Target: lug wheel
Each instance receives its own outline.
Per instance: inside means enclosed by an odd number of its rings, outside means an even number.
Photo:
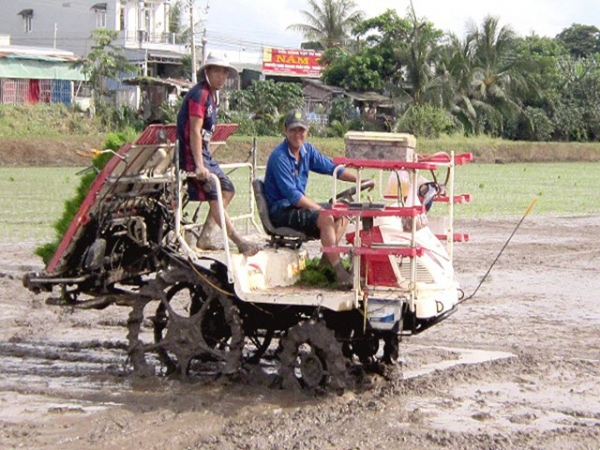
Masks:
[[[156,374],[156,366],[151,364],[152,360],[145,358],[150,354],[157,355],[164,375],[175,374],[185,379],[190,374],[206,373],[211,374],[232,374],[240,370],[244,338],[239,312],[232,299],[225,290],[221,290],[212,273],[192,270],[177,260],[174,265],[159,273],[157,277],[144,285],[132,306],[128,321],[129,357],[135,373],[142,376]],[[159,300],[155,315],[151,317],[146,316],[145,312],[155,300]],[[153,334],[150,342],[144,330],[149,321]]]
[[[169,318],[167,304],[179,315],[190,317],[196,315],[205,301],[206,295],[201,287],[184,282],[176,284],[166,291],[166,302],[160,302],[157,308],[155,316],[151,318],[153,324],[154,342],[158,344],[164,339]],[[157,346],[156,351],[162,364],[165,366],[166,374],[175,373],[178,369],[176,361],[163,347]]]
[[[202,296],[203,290],[199,287],[175,286],[171,293],[180,294],[185,291],[189,292],[189,307],[179,311],[179,295],[174,295],[168,300],[163,300],[159,306],[154,321],[154,329],[155,343],[152,349],[156,351],[168,374],[175,373],[183,377],[188,376],[191,370],[212,371],[225,374],[235,373],[240,367],[244,340],[239,313],[232,300],[223,295]]]
[[[314,390],[318,388],[327,388],[337,391],[343,391],[346,386],[346,360],[342,352],[342,345],[336,339],[333,331],[327,328],[324,322],[306,321],[298,324],[289,329],[287,334],[282,340],[282,350],[280,356],[281,365],[280,373],[283,389],[295,389],[304,388],[310,390]]]
[[[245,346],[251,350],[245,357],[245,361],[250,364],[259,364],[260,360],[268,349],[274,336],[274,330],[270,328],[265,330],[255,330],[250,333],[246,333],[246,342],[250,345]]]

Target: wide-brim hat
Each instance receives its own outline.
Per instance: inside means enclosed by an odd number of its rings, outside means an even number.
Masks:
[[[234,77],[238,75],[238,70],[234,67],[224,58],[211,54],[209,54],[204,63],[198,70],[199,78],[204,75],[207,68],[213,66],[224,67],[228,69],[228,77]]]

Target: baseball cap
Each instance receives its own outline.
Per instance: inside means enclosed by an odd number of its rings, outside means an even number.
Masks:
[[[299,127],[304,128],[306,131],[309,127],[306,117],[303,111],[298,109],[294,109],[287,113],[285,118],[284,125],[286,129]]]

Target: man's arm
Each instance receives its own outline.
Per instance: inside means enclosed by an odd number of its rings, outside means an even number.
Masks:
[[[202,180],[206,179],[209,173],[208,169],[205,168],[202,154],[203,146],[202,130],[203,122],[203,118],[196,116],[190,116],[190,147],[195,162],[198,179]]]
[[[341,175],[337,178],[343,181],[354,182],[357,180],[356,175],[353,171],[349,170],[345,170],[340,174]]]
[[[319,152],[314,146],[307,144],[306,148],[309,153],[310,163],[310,170],[320,174],[333,175],[335,166],[331,158],[328,157]],[[337,173],[338,179],[351,182],[356,182],[356,174],[352,171],[345,169],[343,169]]]
[[[297,208],[302,208],[314,210],[321,210],[322,208],[319,204],[315,202],[303,194],[298,201],[295,206],[299,207]]]
[[[304,194],[295,205],[300,208],[305,208],[315,210],[319,210],[324,209],[320,205],[309,198]],[[340,180],[351,182],[356,182],[356,174],[352,171],[348,170],[344,170],[339,177]]]

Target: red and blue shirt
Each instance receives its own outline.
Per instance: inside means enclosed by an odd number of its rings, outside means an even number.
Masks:
[[[179,143],[180,167],[184,170],[190,172],[194,172],[196,167],[191,150],[190,137],[190,117],[198,117],[203,119],[202,129],[203,147],[203,156],[210,158],[210,154],[208,146],[217,123],[218,99],[218,91],[216,94],[216,102],[213,102],[210,87],[207,81],[202,81],[192,88],[185,96],[177,118],[177,130]]]

